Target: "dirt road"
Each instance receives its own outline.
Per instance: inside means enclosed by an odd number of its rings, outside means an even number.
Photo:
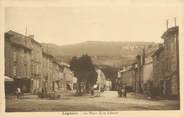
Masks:
[[[89,95],[81,96],[74,96],[71,92],[66,95],[62,95],[60,99],[57,100],[41,99],[36,96],[30,95],[24,97],[24,99],[16,100],[18,99],[12,98],[6,99],[6,111],[9,112],[24,112],[37,111],[41,112],[50,111],[106,111],[110,110],[113,111],[134,110],[174,110],[179,109],[179,101],[175,100],[153,100],[145,99],[142,95],[138,95],[133,93],[129,93],[126,98],[123,97],[121,98],[117,96],[117,92],[113,91],[106,91],[99,97],[93,97]]]

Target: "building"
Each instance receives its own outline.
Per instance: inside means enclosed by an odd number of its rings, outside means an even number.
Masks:
[[[128,66],[124,66],[122,70],[120,72],[119,70],[120,76],[120,78],[123,86],[125,87],[126,86],[129,91],[135,91],[135,87],[136,89],[135,84],[135,73],[134,64]]]
[[[164,45],[160,45],[159,49],[156,51],[155,52],[152,56],[153,60],[153,83],[154,87],[158,90],[156,95],[166,95],[167,93],[166,83],[167,81],[164,76],[165,71],[164,67],[165,69],[165,56],[164,49]]]
[[[144,84],[142,84],[143,86],[142,85],[143,89],[143,93],[146,94],[151,92],[151,88],[153,87],[153,62],[152,61],[146,62],[146,60],[143,66],[143,79],[142,77],[143,81],[142,83]]]
[[[107,91],[113,90],[112,89],[112,81],[108,80],[106,80],[106,82],[105,87]]]
[[[9,31],[5,33],[5,70],[5,76],[10,76],[8,77],[14,78],[14,84],[15,88],[21,88],[23,92],[29,92],[30,90],[31,84],[30,86],[31,78],[31,54],[32,52],[31,43],[27,38],[26,36],[20,34],[13,31]]]
[[[171,96],[178,97],[179,97],[179,41],[178,37],[179,27],[177,26],[175,26],[168,29],[167,30],[162,36],[162,39],[164,39],[164,44],[165,60],[165,71],[164,75],[165,79],[167,79],[166,85],[167,87],[167,94]]]
[[[74,79],[74,75],[72,71],[70,70],[69,65],[65,63],[66,64],[62,64],[64,68],[63,67],[64,79],[66,83],[67,84],[65,84],[67,89],[69,90],[73,90],[74,82],[73,83]]]
[[[33,93],[37,93],[41,87],[42,70],[42,47],[40,43],[34,40],[34,36],[32,35],[28,36],[27,37],[29,41],[30,39],[31,45],[31,50],[32,48],[31,55],[31,92]]]
[[[151,92],[153,85],[153,60],[152,56],[154,53],[158,48],[158,46],[154,46],[154,48],[150,48],[150,46],[146,47],[144,47],[141,54],[137,55],[136,58],[135,75],[135,82],[136,92],[142,93],[147,94],[145,93]],[[147,49],[148,48],[150,49]]]
[[[64,70],[63,66],[58,63],[57,61],[53,60],[53,70],[52,68],[53,76],[53,81],[52,79],[53,85],[53,90],[56,90],[54,91],[59,90],[63,88],[65,88],[61,86],[64,86],[60,83],[65,82],[63,83],[67,82],[64,80],[64,76],[63,72]]]
[[[162,36],[163,40],[164,38],[164,43],[161,45],[160,46],[158,50],[154,53],[152,57],[153,59],[153,74],[154,80],[153,78],[154,83],[154,87],[158,90],[157,95],[165,97],[179,97],[179,61],[178,38],[178,26],[175,26],[168,29],[167,30]]]
[[[67,82],[69,84],[73,82],[73,75],[68,66],[64,65],[60,65],[54,58],[54,57],[46,52],[43,51],[42,45],[38,42],[34,40],[34,36],[25,36],[21,34],[17,33],[13,31],[8,31],[5,35],[5,76],[7,76],[5,80],[8,82],[7,78],[13,78],[10,83],[4,83],[7,84],[14,84],[14,88],[20,87],[22,91],[26,92],[30,92],[34,94],[36,94],[41,91],[48,91],[46,92],[54,91],[58,89],[66,89]],[[8,85],[6,89],[10,89]],[[8,92],[10,91],[5,91]]]
[[[105,90],[106,81],[106,77],[105,76],[101,69],[97,68],[96,69],[97,75],[97,79],[96,83],[99,87],[101,90]]]
[[[41,85],[42,83],[42,88],[48,91],[52,91],[52,84],[53,72],[52,71],[53,67],[52,62],[54,58],[53,56],[43,51],[42,52],[42,78],[41,83],[42,81]]]

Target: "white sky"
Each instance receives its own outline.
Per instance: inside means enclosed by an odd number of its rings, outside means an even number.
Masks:
[[[86,6],[76,7],[28,7],[7,7],[5,10],[5,31],[12,30],[20,33],[25,34],[26,24],[27,26],[27,34],[35,34],[35,40],[41,42],[52,43],[61,45],[68,44],[77,43],[85,41],[150,41],[159,42],[163,40],[160,37],[166,29],[166,19],[169,19],[170,24],[173,23],[174,17],[178,18],[178,8],[174,6],[148,6],[144,7],[140,6],[112,6],[92,6],[84,7]]]

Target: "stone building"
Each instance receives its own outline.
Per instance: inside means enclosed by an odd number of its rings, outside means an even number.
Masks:
[[[135,74],[134,63],[133,65],[125,66],[123,68],[120,72],[119,70],[120,76],[120,78],[123,86],[125,87],[126,86],[127,87],[129,91],[135,91],[136,87],[135,86],[135,77],[136,79]]]
[[[63,67],[63,72],[65,83],[66,88],[69,90],[73,90],[74,82],[73,83],[74,79],[74,75],[72,71],[70,69],[68,64],[64,63],[62,63],[62,64],[64,68]],[[63,83],[63,85],[64,85],[64,84]]]
[[[42,52],[42,57],[43,55],[42,60],[42,81],[41,79],[42,83],[42,88],[43,88],[48,91],[52,91],[52,79],[53,75],[52,68],[53,70],[52,62],[54,57],[51,55],[43,51]]]
[[[167,30],[162,36],[162,37],[164,40],[164,44],[165,60],[165,71],[164,76],[168,81],[167,80],[168,91],[168,95],[173,96],[179,97],[179,46],[178,48],[179,44],[178,36],[179,28],[178,26],[175,26],[168,29]]]
[[[99,87],[101,90],[105,90],[106,80],[106,78],[102,70],[98,68],[96,68],[97,75],[97,79],[96,83]]]
[[[168,29],[167,30],[162,36],[162,37],[164,40],[164,42],[160,47],[153,55],[153,66],[154,86],[157,88],[158,92],[157,96],[158,95],[166,97],[179,97],[179,59],[178,40],[178,26],[175,26]]]
[[[146,50],[147,47],[144,47],[142,53],[137,55],[136,58],[136,62],[134,70],[135,72],[135,91],[139,93],[144,93],[148,92],[148,90],[152,87],[153,83],[153,61],[152,56],[154,52],[155,52],[157,48],[150,49]]]
[[[143,79],[142,77],[143,81],[141,85],[144,85],[142,86],[143,88],[143,93],[145,94],[151,91],[151,89],[153,86],[153,63],[152,62],[146,63],[145,63],[143,67]]]
[[[29,92],[30,91],[31,73],[31,51],[32,53],[31,43],[27,38],[26,36],[20,34],[13,31],[9,31],[5,33],[5,70],[5,75],[10,77],[14,78],[14,80],[15,88],[19,87],[20,88],[25,92]]]
[[[72,90],[73,88],[73,73],[70,71],[69,66],[65,65],[61,65],[55,60],[53,56],[44,51],[41,44],[35,40],[34,41],[34,36],[27,36],[17,33],[13,31],[8,31],[5,35],[5,75],[14,79],[15,88],[19,87],[25,92],[31,92],[35,94],[44,89],[44,91],[53,91],[62,88],[62,89],[66,89],[66,84],[71,85]]]
[[[37,93],[38,91],[41,87],[42,70],[42,64],[41,66],[42,60],[42,47],[40,43],[34,40],[34,36],[30,35],[32,36],[28,36],[28,38],[31,42],[31,50],[32,48],[31,57],[31,92],[33,93]]]
[[[64,69],[62,65],[60,65],[57,61],[53,60],[53,70],[52,68],[53,76],[52,82],[53,84],[53,90],[56,90],[54,91],[59,90],[65,88],[62,86],[64,85],[60,83],[66,83],[65,79],[64,78],[64,72],[63,74]]]
[[[156,95],[165,95],[169,92],[167,92],[167,88],[165,87],[169,87],[165,85],[168,84],[165,82],[169,82],[165,79],[164,75],[165,71],[164,67],[165,69],[165,56],[164,49],[164,45],[160,45],[159,49],[156,51],[155,52],[152,56],[153,60],[153,86],[158,90]]]

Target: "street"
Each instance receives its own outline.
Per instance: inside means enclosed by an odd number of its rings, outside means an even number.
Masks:
[[[106,92],[102,93],[100,97],[93,97],[90,95],[79,96],[75,96],[74,97],[73,92],[68,92],[64,94],[62,94],[60,99],[55,100],[43,99],[38,98],[36,95],[27,95],[22,99],[17,99],[14,97],[7,97],[6,102],[6,111],[9,112],[31,112],[35,111],[39,112],[58,111],[113,111],[134,110],[175,110],[179,109],[179,101],[175,100],[154,100],[146,99],[143,95],[132,93],[128,93],[127,97],[126,98],[122,97],[121,98],[117,96],[117,92],[115,91],[104,91]]]

